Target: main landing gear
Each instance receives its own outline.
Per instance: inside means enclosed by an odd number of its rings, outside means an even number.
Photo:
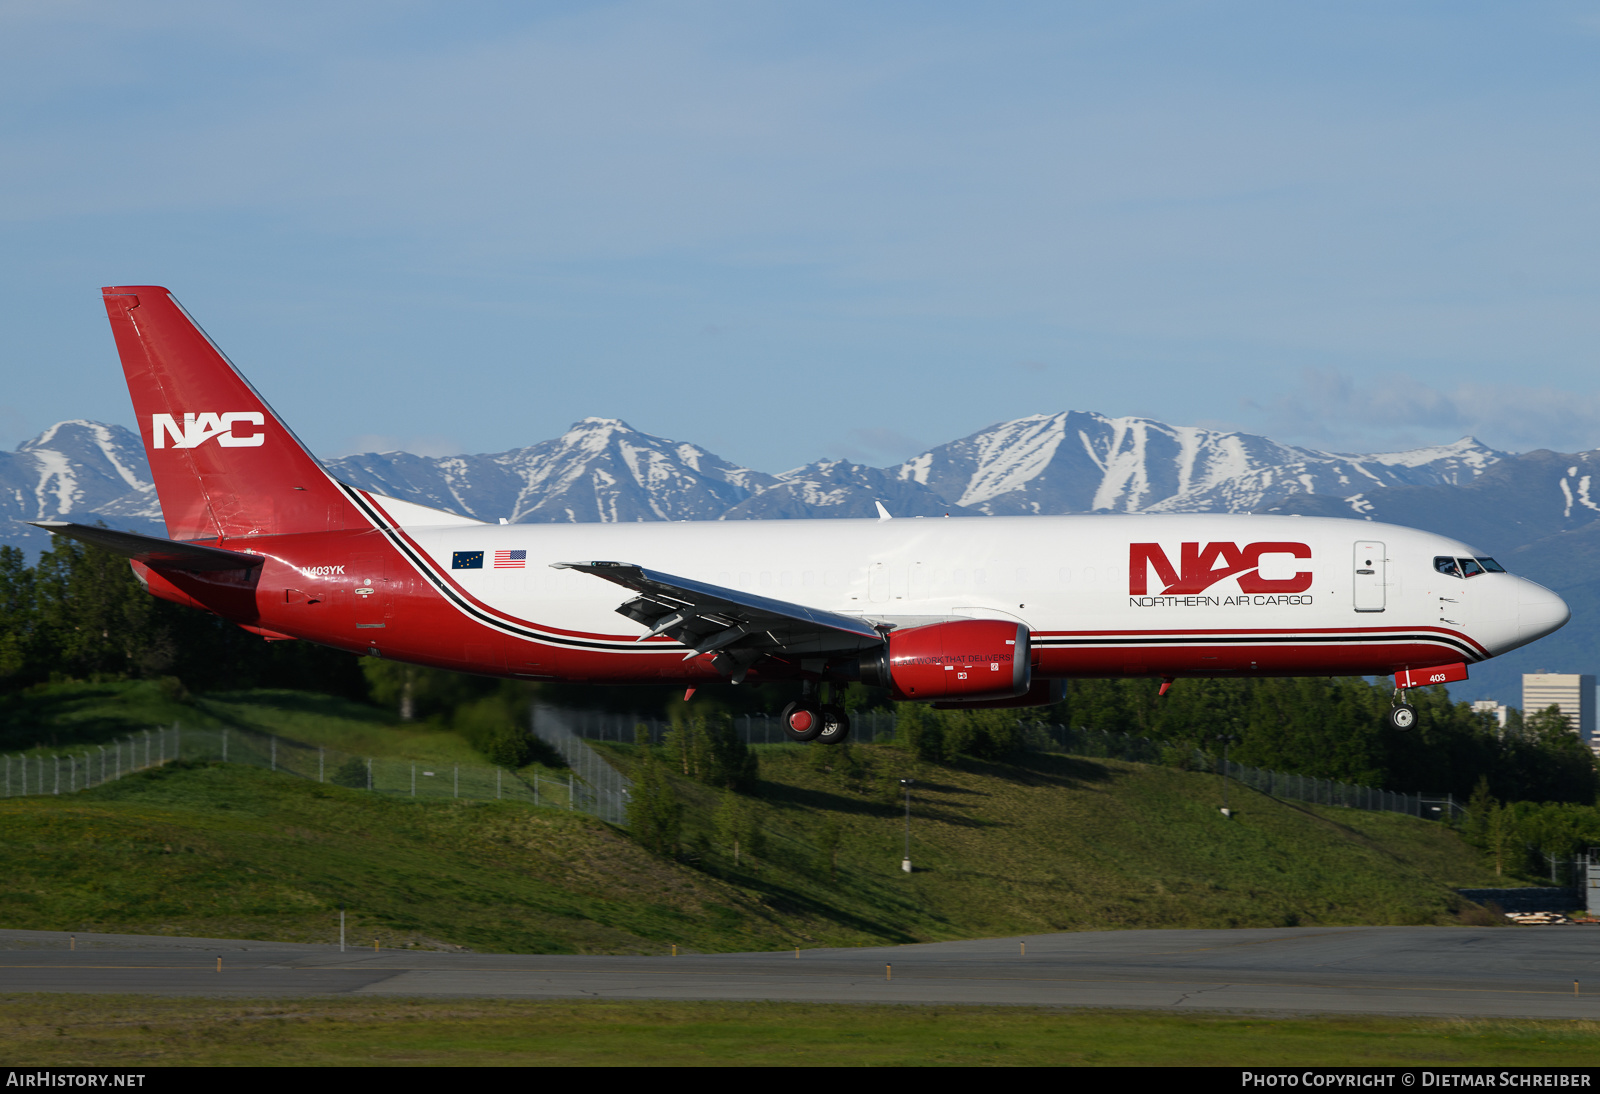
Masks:
[[[781,716],[785,736],[791,741],[802,742],[814,741],[825,744],[837,744],[847,739],[850,731],[850,721],[844,709],[836,704],[819,704],[813,694],[816,685],[807,680],[803,685],[802,697],[786,706]]]

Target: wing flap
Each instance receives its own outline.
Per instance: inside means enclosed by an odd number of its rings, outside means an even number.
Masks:
[[[849,654],[881,645],[884,638],[876,627],[862,619],[667,574],[627,563],[595,561],[553,564],[554,568],[572,569],[608,580],[638,595],[619,606],[617,612],[647,628],[638,641],[664,635],[689,648],[687,658],[719,652],[732,673],[739,674],[761,656]]]

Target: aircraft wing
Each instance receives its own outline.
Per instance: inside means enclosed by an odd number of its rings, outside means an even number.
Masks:
[[[719,653],[718,667],[740,679],[750,664],[764,656],[814,656],[852,653],[882,644],[883,634],[865,620],[658,572],[628,563],[597,561],[553,564],[554,568],[572,569],[608,580],[637,594],[615,610],[649,629],[638,641],[663,634],[691,649],[688,657]]]
[[[169,540],[151,536],[76,523],[55,521],[32,521],[26,522],[49,532],[96,546],[156,568],[191,570],[216,570],[247,569],[262,565],[264,559],[260,556],[200,544]]]

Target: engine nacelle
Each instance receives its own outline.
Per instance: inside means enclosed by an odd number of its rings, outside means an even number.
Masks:
[[[1005,699],[1026,693],[1031,685],[1031,658],[1027,626],[1009,621],[972,619],[946,622],[889,632],[884,648],[861,658],[861,681],[869,685],[888,688],[896,699],[924,701],[951,699],[972,701]]]

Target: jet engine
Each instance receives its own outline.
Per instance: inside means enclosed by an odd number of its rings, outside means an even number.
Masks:
[[[1028,627],[1009,621],[972,619],[945,622],[889,632],[883,647],[861,658],[861,680],[865,684],[888,688],[897,700],[1002,700],[1027,693],[1032,680]]]

